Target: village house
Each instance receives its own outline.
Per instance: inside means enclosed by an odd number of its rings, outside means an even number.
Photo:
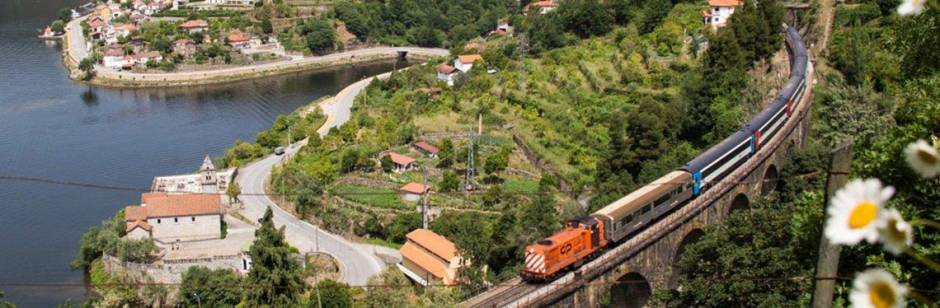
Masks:
[[[103,61],[103,66],[114,69],[119,69],[128,65],[125,55],[123,50],[119,48],[112,48],[106,51],[102,59]]]
[[[435,146],[423,141],[414,144],[415,148],[417,149],[426,155],[430,158],[436,158],[439,151],[439,149]]]
[[[426,194],[430,191],[430,187],[420,183],[410,182],[400,188],[402,196],[406,201],[415,202],[421,199],[422,196]]]
[[[140,206],[126,206],[124,212],[126,224],[126,237],[133,239],[151,238],[158,242],[167,243],[214,239],[221,239],[222,217],[222,207],[218,195],[189,194],[185,195],[173,195],[161,192],[142,194]]]
[[[394,164],[395,165],[394,170],[396,173],[405,172],[403,171],[413,170],[417,168],[417,163],[415,159],[410,157],[393,152],[389,152],[389,157]]]
[[[156,51],[147,51],[135,54],[132,57],[135,65],[146,65],[150,61],[158,62],[163,59],[162,55]]]
[[[524,9],[524,14],[528,14],[529,12],[534,11],[538,12],[538,14],[546,14],[558,8],[558,4],[551,0],[545,0],[543,1],[539,1],[533,2],[527,5]]]
[[[167,192],[172,194],[181,193],[220,193],[225,192],[235,176],[238,169],[234,168],[218,171],[208,155],[206,155],[202,164],[199,169],[199,172],[191,174],[164,176],[155,177],[152,183],[151,191],[156,192]],[[221,198],[220,194],[217,198]]]
[[[724,26],[733,14],[736,8],[741,6],[743,2],[739,0],[709,0],[709,9],[703,12],[703,20],[705,25],[710,25],[713,29]]]
[[[226,39],[227,43],[232,47],[239,50],[246,49],[251,47],[251,40],[252,40],[251,36],[239,32],[235,32],[228,35]]]
[[[174,42],[173,50],[175,53],[185,57],[190,57],[195,53],[196,49],[195,43],[190,39],[179,39]]]
[[[437,79],[445,82],[449,86],[453,86],[457,75],[459,72],[456,68],[445,63],[441,63],[437,69]]]
[[[190,20],[185,22],[180,25],[180,29],[184,30],[191,34],[200,32],[204,32],[208,30],[209,25],[206,20],[199,19]]]
[[[454,67],[458,70],[465,73],[469,72],[472,68],[475,62],[483,60],[481,55],[477,54],[472,54],[468,55],[462,55],[458,56],[458,58],[454,60]]]
[[[405,275],[423,286],[439,284],[448,285],[455,285],[458,281],[457,277],[458,269],[461,264],[461,259],[457,253],[456,246],[449,240],[427,229],[416,229],[406,235],[407,242],[399,249],[403,261],[396,265]]]

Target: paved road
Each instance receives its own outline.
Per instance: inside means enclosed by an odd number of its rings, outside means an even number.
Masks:
[[[86,48],[85,38],[80,23],[87,18],[87,15],[72,20],[67,25],[66,29],[68,37],[68,48],[69,55],[75,62],[77,64],[88,55],[88,51]]]
[[[370,277],[381,272],[384,268],[383,262],[367,248],[350,242],[343,238],[326,232],[311,224],[296,218],[279,207],[266,196],[257,194],[265,193],[264,187],[270,175],[270,170],[286,156],[295,153],[306,142],[302,141],[289,148],[284,156],[270,155],[239,170],[238,181],[243,193],[252,195],[247,195],[240,197],[246,208],[241,212],[248,218],[254,220],[260,219],[268,207],[272,209],[274,216],[274,221],[277,226],[285,226],[287,241],[303,252],[318,251],[332,255],[340,264],[342,274],[341,279],[348,284],[355,286],[361,286],[366,285]]]

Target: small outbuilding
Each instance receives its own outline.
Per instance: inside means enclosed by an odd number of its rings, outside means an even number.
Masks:
[[[422,141],[414,144],[415,148],[417,149],[426,155],[431,158],[436,158],[438,154],[439,150],[437,147],[426,142]]]
[[[457,75],[459,72],[456,68],[445,63],[441,63],[437,68],[437,79],[444,82],[449,86],[453,86]]]
[[[394,171],[397,173],[417,169],[417,163],[415,159],[405,155],[399,154],[391,151],[388,155],[391,160],[395,165]]]
[[[400,190],[404,199],[408,201],[415,202],[419,201],[423,195],[427,194],[430,190],[429,186],[419,183],[411,182],[401,187]]]

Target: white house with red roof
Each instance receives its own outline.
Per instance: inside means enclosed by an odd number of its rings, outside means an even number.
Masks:
[[[722,27],[726,24],[728,19],[732,16],[736,8],[744,4],[742,0],[709,0],[709,9],[703,12],[703,20],[705,25],[710,25],[714,28]]]
[[[417,168],[417,163],[415,159],[411,157],[393,152],[389,152],[389,159],[393,162],[395,166],[394,171],[398,173],[410,170],[413,170]]]
[[[180,25],[180,29],[184,30],[191,34],[194,33],[207,31],[209,26],[208,22],[206,20],[198,19],[190,20],[185,22]]]
[[[530,3],[524,8],[524,13],[527,14],[532,11],[538,12],[540,14],[546,14],[558,8],[558,4],[554,2],[556,1],[550,0],[545,0],[543,1],[538,1]]]
[[[437,68],[437,79],[444,82],[449,86],[453,86],[457,76],[459,72],[455,67],[451,66],[446,63],[441,63]]]
[[[426,194],[430,191],[430,187],[426,185],[414,182],[410,182],[400,188],[401,193],[403,198],[408,201],[415,202],[419,200],[422,196]]]
[[[226,39],[227,43],[232,47],[240,50],[242,49],[246,49],[251,47],[251,43],[252,37],[249,35],[238,32],[235,32],[228,35]]]
[[[126,237],[134,239],[151,238],[156,241],[164,243],[217,239],[221,238],[222,214],[222,208],[219,196],[214,194],[194,194],[176,195],[163,192],[142,193],[140,206],[125,206]]]
[[[123,50],[119,48],[113,48],[106,51],[102,59],[104,66],[110,68],[115,69],[119,69],[129,64]]]
[[[483,60],[482,56],[478,54],[470,54],[468,55],[462,55],[458,56],[458,58],[454,60],[454,67],[462,72],[466,73],[470,71],[475,63]]]

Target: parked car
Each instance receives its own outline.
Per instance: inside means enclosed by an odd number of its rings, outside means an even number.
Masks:
[[[277,147],[276,149],[275,147],[274,153],[277,155],[281,155],[285,154],[285,148],[283,147]]]

